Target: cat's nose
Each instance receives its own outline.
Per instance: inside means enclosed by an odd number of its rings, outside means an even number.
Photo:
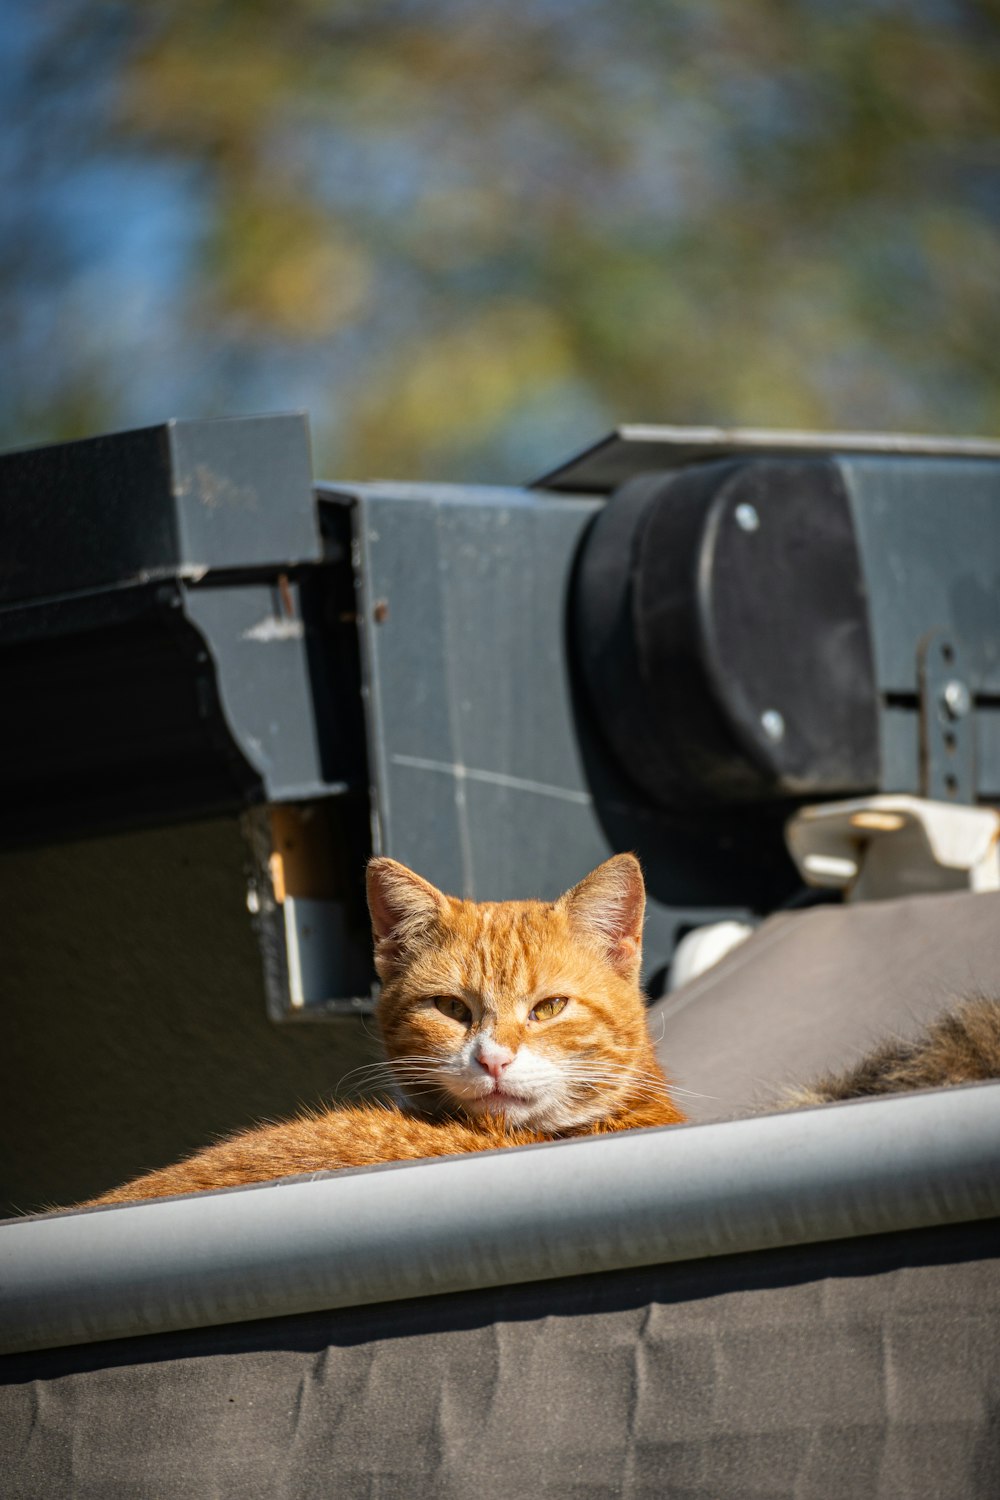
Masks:
[[[476,1056],[476,1060],[483,1069],[488,1072],[495,1082],[499,1081],[504,1071],[513,1060],[514,1054],[510,1049],[488,1041],[482,1041],[479,1046]]]

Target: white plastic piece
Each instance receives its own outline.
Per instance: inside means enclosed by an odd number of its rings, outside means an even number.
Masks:
[[[687,933],[678,944],[671,963],[668,988],[673,991],[711,968],[737,946],[751,936],[755,928],[752,924],[731,920],[727,920],[697,928]]]
[[[886,795],[803,807],[786,824],[786,842],[804,880],[811,885],[846,889],[848,900],[873,900],[953,890],[987,891],[1000,889],[1000,814],[993,808],[961,806],[904,795]]]

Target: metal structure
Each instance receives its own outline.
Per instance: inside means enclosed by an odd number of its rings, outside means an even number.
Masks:
[[[967,988],[988,990],[1000,968],[1000,444],[628,427],[528,488],[314,484],[301,417],[168,426],[0,458],[0,695],[11,726],[0,749],[0,874],[8,917],[8,1009],[34,1039],[13,1071],[10,1114],[55,1132],[47,1168],[71,1199],[179,1152],[179,1131],[247,1124],[269,1084],[290,1113],[307,1076],[328,1090],[363,1037],[373,980],[360,875],[371,851],[392,853],[450,891],[478,898],[556,895],[617,848],[640,853],[651,893],[644,951],[652,1036],[696,1123],[105,1208],[41,1214],[0,1224],[0,1463],[10,1495],[445,1496],[744,1494],[996,1496],[1000,1487],[996,1439],[1000,1082],[788,1114],[765,1112],[780,1085],[847,1062],[882,1030],[910,1038]],[[18,1179],[40,1200],[37,1163]]]
[[[48,840],[244,809],[255,863],[248,899],[260,932],[272,1015],[336,1014],[369,1008],[372,979],[359,873],[372,849],[394,854],[446,889],[477,898],[523,896],[527,869],[539,895],[555,895],[615,849],[636,848],[649,875],[646,982],[660,993],[679,938],[712,921],[752,922],[795,896],[799,879],[784,847],[783,823],[798,804],[875,793],[909,794],[961,805],[1000,800],[1000,526],[1000,447],[985,443],[630,427],[526,489],[393,484],[313,485],[303,418],[272,417],[167,426],[0,458],[0,693],[19,724],[0,752],[3,842]]]

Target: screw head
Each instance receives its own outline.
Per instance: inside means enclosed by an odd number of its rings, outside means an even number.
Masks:
[[[942,691],[942,700],[947,716],[954,720],[961,718],[968,714],[972,706],[971,697],[968,686],[958,678],[947,681]]]
[[[783,740],[785,733],[785,722],[781,713],[775,709],[768,709],[761,714],[760,719],[761,726],[766,737],[773,743],[779,743]]]
[[[742,502],[735,506],[734,517],[738,526],[746,532],[750,533],[758,531],[761,524],[759,514],[755,506],[747,502]]]

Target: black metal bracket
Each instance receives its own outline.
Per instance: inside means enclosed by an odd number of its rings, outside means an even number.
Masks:
[[[960,646],[953,634],[936,630],[924,638],[918,650],[918,675],[920,698],[921,744],[921,794],[932,800],[971,804],[975,802],[975,708],[973,695]]]

